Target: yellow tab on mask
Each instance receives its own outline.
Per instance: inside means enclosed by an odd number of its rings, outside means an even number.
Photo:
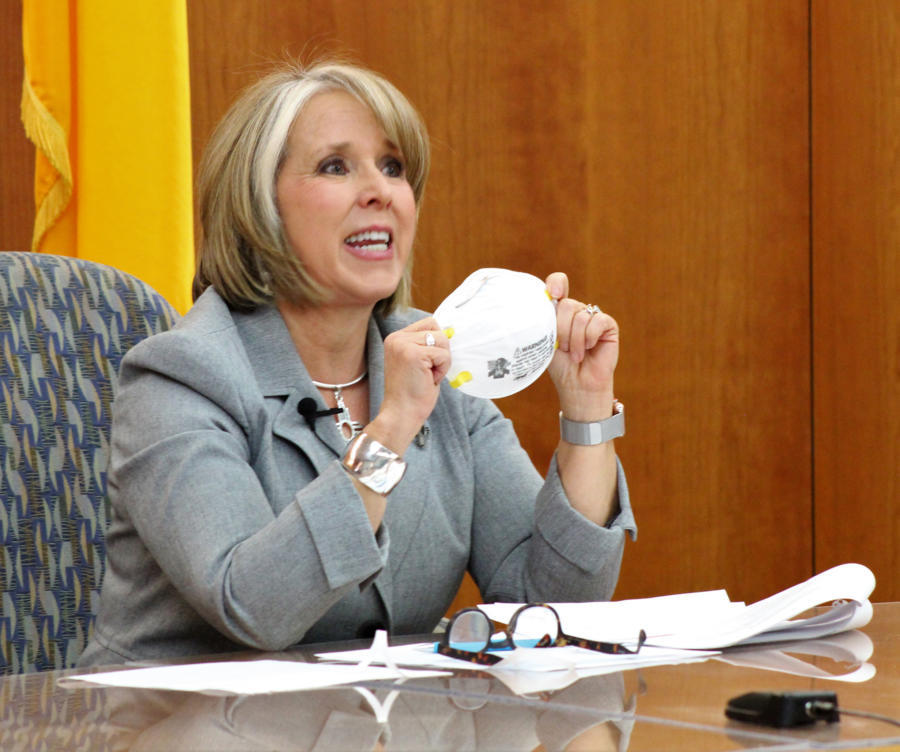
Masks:
[[[462,371],[454,377],[449,383],[454,388],[458,388],[464,384],[472,380],[472,374],[468,371]]]
[[[448,339],[452,338],[455,332],[454,328],[452,327],[446,327],[443,331],[443,332]]]

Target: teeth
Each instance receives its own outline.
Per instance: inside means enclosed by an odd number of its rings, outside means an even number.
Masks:
[[[345,239],[345,243],[352,244],[366,245],[373,244],[379,244],[386,245],[390,243],[391,238],[390,233],[383,231],[367,231],[354,234]]]

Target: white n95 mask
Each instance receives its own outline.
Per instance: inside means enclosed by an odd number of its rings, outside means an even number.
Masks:
[[[447,377],[452,386],[469,395],[490,399],[509,396],[529,386],[544,372],[553,356],[557,345],[556,309],[543,281],[529,274],[496,268],[485,268],[474,272],[438,306],[433,317],[448,335],[452,361]]]

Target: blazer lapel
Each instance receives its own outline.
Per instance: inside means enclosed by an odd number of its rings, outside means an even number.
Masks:
[[[317,473],[322,473],[327,465],[342,453],[344,443],[332,424],[333,418],[314,420],[312,428],[298,411],[298,404],[303,397],[315,399],[318,410],[326,408],[296,349],[281,315],[272,305],[258,308],[250,313],[234,313],[234,319],[252,366],[260,390],[265,398],[282,398],[282,403],[273,420],[273,433],[293,444],[308,457]]]

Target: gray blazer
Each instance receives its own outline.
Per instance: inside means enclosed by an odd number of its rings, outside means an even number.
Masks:
[[[467,568],[487,601],[590,600],[610,598],[617,578],[626,530],[636,533],[623,472],[619,468],[619,515],[608,527],[596,526],[569,506],[554,464],[543,482],[518,442],[510,423],[490,401],[468,397],[443,383],[423,447],[413,443],[405,454],[407,474],[391,494],[379,533],[372,532],[361,500],[338,461],[344,445],[330,418],[316,421],[313,431],[296,409],[302,397],[319,398],[278,311],[270,305],[245,314],[233,311],[209,288],[174,329],[144,340],[123,359],[114,411],[109,481],[112,517],[107,538],[108,562],[94,634],[81,659],[81,665],[223,652],[240,649],[280,650],[296,643],[354,638],[382,627],[396,634],[431,631],[447,609]],[[371,414],[377,414],[384,394],[383,337],[425,314],[410,311],[370,322],[367,345]]]

